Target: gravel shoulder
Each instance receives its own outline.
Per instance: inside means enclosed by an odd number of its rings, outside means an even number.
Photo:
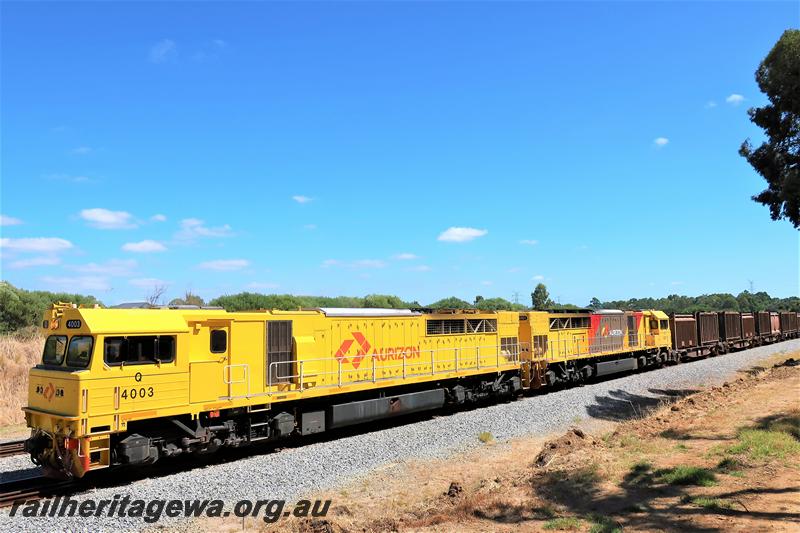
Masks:
[[[483,432],[490,432],[499,443],[519,437],[542,437],[562,431],[579,419],[595,424],[609,424],[629,418],[647,407],[670,401],[702,386],[720,384],[734,374],[778,353],[790,353],[800,350],[800,339],[623,377],[580,387],[527,397],[521,400],[428,419],[418,422],[307,445],[133,483],[127,486],[102,489],[75,496],[76,500],[112,498],[116,495],[150,499],[197,499],[220,498],[231,504],[242,499],[285,499],[289,502],[352,482],[376,469],[422,459],[446,458],[484,445],[476,437]],[[142,529],[145,525],[140,518],[101,517],[61,519],[10,517],[7,509],[0,512],[0,531],[126,531]],[[4,477],[27,466],[21,465],[19,456],[0,460],[0,472]],[[189,524],[170,523],[163,519],[160,525],[191,528]]]

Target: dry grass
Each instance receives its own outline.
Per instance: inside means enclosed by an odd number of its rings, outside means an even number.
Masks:
[[[27,330],[10,335],[0,335],[0,397],[4,400],[0,405],[0,427],[24,422],[24,416],[21,409],[26,403],[29,370],[39,362],[42,352],[44,340],[38,331]]]

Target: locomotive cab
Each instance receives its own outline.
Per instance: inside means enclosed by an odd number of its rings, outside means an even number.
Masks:
[[[169,398],[168,390],[188,381],[187,371],[178,366],[175,359],[177,339],[186,329],[185,322],[159,322],[159,329],[171,330],[171,334],[147,331],[144,324],[137,325],[136,314],[130,311],[124,323],[127,331],[134,330],[136,334],[117,335],[111,328],[119,326],[102,319],[98,309],[61,304],[55,306],[46,314],[42,324],[46,338],[41,360],[29,373],[28,403],[24,409],[27,425],[33,430],[25,446],[34,463],[42,466],[46,474],[55,477],[82,477],[86,472],[110,466],[112,459],[112,435],[125,430],[128,423],[138,416],[135,412],[154,412],[167,403],[180,398],[180,393]]]

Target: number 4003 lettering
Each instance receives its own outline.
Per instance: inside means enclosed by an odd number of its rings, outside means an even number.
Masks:
[[[153,387],[143,387],[139,388],[123,389],[121,394],[121,398],[126,399],[131,399],[153,397],[154,395],[154,391]]]

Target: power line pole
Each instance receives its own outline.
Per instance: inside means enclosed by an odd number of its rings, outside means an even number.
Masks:
[[[518,305],[519,303],[519,292],[515,291],[513,294],[513,300],[514,304]]]
[[[752,280],[748,280],[749,286],[749,292],[752,294],[754,291],[754,283]]]

